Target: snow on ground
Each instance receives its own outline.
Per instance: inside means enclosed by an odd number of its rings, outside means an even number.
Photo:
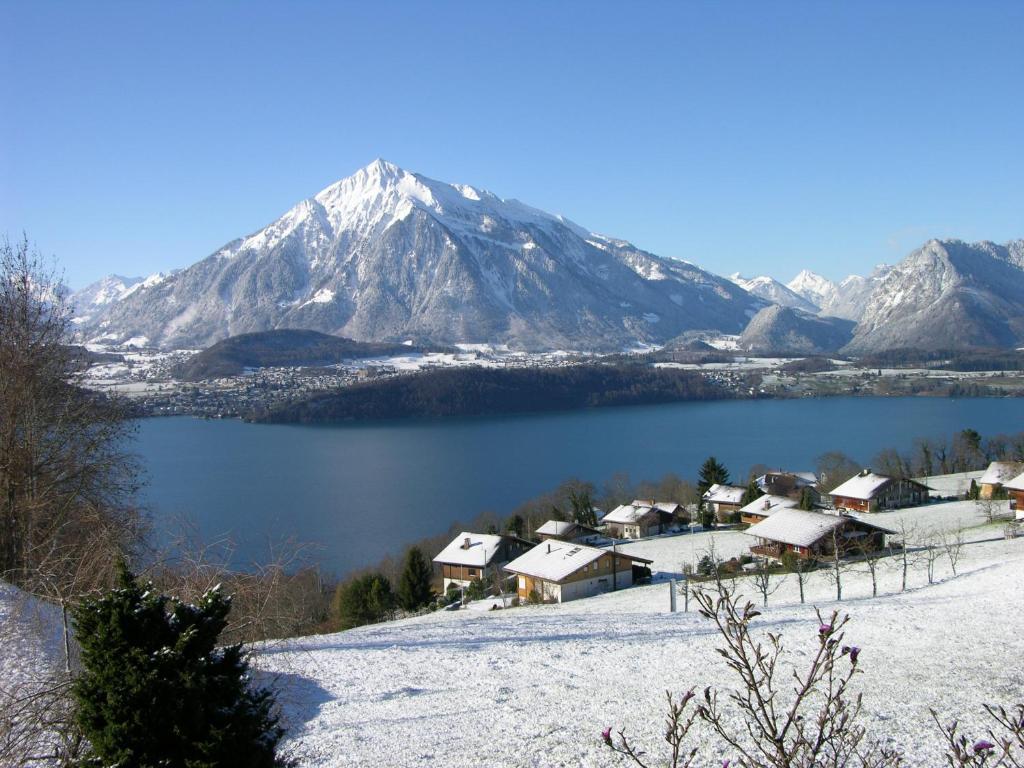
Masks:
[[[507,610],[443,612],[333,635],[292,640],[264,647],[257,660],[265,679],[277,678],[290,731],[288,744],[303,766],[609,766],[621,764],[600,744],[599,733],[607,725],[623,725],[654,754],[660,755],[664,692],[711,685],[729,688],[731,676],[713,650],[718,643],[707,622],[694,613],[669,613],[668,584],[656,583],[561,605],[535,606]],[[896,527],[902,519],[938,529],[970,524],[956,577],[945,557],[937,565],[937,583],[928,586],[923,564],[910,571],[910,590],[901,594],[898,561],[886,561],[881,569],[878,598],[871,599],[871,579],[862,568],[844,574],[844,602],[835,603],[835,587],[821,571],[809,577],[807,605],[800,605],[795,580],[783,579],[756,627],[781,632],[797,663],[816,636],[815,604],[826,612],[837,608],[852,615],[846,638],[863,648],[859,680],[871,733],[906,748],[909,766],[934,766],[942,763],[928,709],[935,706],[946,718],[958,717],[968,729],[980,722],[981,702],[1018,702],[1024,678],[1018,663],[1024,615],[1020,608],[1019,575],[1024,564],[1024,538],[1002,539],[1002,524],[986,525],[973,502],[957,502],[871,516]],[[654,538],[621,547],[655,559],[655,571],[676,572],[681,561],[694,558],[712,537],[721,556],[740,553],[751,540],[737,531]],[[753,585],[740,579],[743,590],[753,598]]]

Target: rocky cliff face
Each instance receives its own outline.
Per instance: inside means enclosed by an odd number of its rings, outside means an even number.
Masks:
[[[845,351],[856,353],[903,347],[934,349],[977,347],[1008,347],[1024,345],[1024,240],[1012,241],[1006,245],[984,242],[971,244],[956,240],[931,240],[889,271],[873,289],[854,336]]]
[[[697,327],[738,334],[763,303],[734,284],[686,262],[654,256],[626,242],[593,234],[569,221],[468,186],[442,183],[379,160],[293,207],[277,221],[247,237],[237,239],[191,267],[142,286],[81,322],[85,336],[110,340],[143,339],[159,347],[203,347],[234,334],[280,328],[311,329],[367,341],[492,342],[527,348],[615,349],[641,342],[660,342]]]

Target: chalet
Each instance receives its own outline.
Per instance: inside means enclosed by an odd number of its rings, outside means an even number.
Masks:
[[[602,534],[594,528],[573,522],[549,520],[535,530],[536,537],[543,541],[554,539],[568,542],[589,543],[596,539],[601,538]]]
[[[742,500],[747,488],[738,486],[714,484],[702,495],[703,502],[715,513],[719,520],[724,520],[734,512],[740,510],[743,505]]]
[[[631,586],[651,561],[646,559],[609,550],[554,540],[549,540],[538,545],[506,565],[504,570],[516,575],[518,596],[523,601],[529,600],[532,592],[537,598],[546,602],[564,602]]]
[[[434,558],[433,562],[441,566],[443,581],[442,589],[446,592],[450,585],[467,586],[476,579],[488,580],[501,572],[503,566],[532,547],[534,543],[510,535],[480,534],[462,532]]]
[[[984,499],[991,499],[1000,495],[1006,483],[1012,480],[1024,472],[1024,463],[1016,462],[992,461],[978,481],[979,489],[979,498]]]
[[[1017,476],[1003,483],[1002,486],[1010,498],[1010,508],[1017,511],[1016,518],[1021,519],[1021,514],[1024,509],[1024,472]]]
[[[867,548],[881,548],[885,546],[885,536],[893,531],[864,521],[852,516],[794,509],[783,509],[747,529],[744,533],[757,539],[757,543],[749,548],[755,554],[780,560],[787,550],[802,559],[831,558],[837,550],[842,557]]]
[[[600,521],[607,535],[617,538],[635,539],[662,533],[668,530],[673,524],[672,515],[654,506],[639,505],[635,503],[621,505],[603,517]]]
[[[923,504],[927,502],[930,490],[926,485],[908,478],[895,478],[877,474],[866,469],[830,491],[834,509],[862,512],[873,512]]]
[[[658,502],[653,499],[638,499],[632,501],[632,506],[646,506],[658,509],[663,513],[670,516],[669,523],[673,522],[677,524],[684,525],[688,523],[690,519],[690,514],[684,505],[673,502]]]
[[[760,490],[764,493],[777,496],[783,496],[799,498],[804,487],[816,488],[818,481],[816,475],[811,472],[791,472],[779,470],[777,471],[770,471],[756,478],[755,482]]]
[[[740,509],[741,522],[749,525],[753,525],[783,509],[792,509],[798,506],[798,500],[785,496],[767,495],[767,494],[756,499]]]

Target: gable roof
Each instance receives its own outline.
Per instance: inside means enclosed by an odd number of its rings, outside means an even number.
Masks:
[[[561,581],[585,566],[612,551],[579,544],[551,540],[540,544],[504,566],[504,570],[523,574],[548,581]],[[651,560],[615,551],[616,556],[638,562],[651,563]]]
[[[654,508],[647,506],[637,506],[633,504],[624,504],[616,508],[610,512],[601,519],[601,523],[635,524],[647,516],[655,512]]]
[[[489,564],[495,556],[504,540],[515,538],[492,534],[480,534],[463,531],[434,558],[432,562],[453,564],[474,567],[483,567]],[[468,538],[469,546],[465,546]]]
[[[573,531],[576,526],[573,522],[549,520],[536,529],[534,533],[549,535],[565,535]]]
[[[1024,463],[1016,462],[993,461],[989,465],[985,472],[978,481],[979,484],[1004,484],[1014,479],[1024,471]]]
[[[1024,472],[1011,479],[1003,483],[1003,487],[1012,490],[1020,490],[1024,491]]]
[[[897,482],[896,478],[878,474],[868,471],[864,471],[849,479],[832,490],[829,495],[866,500],[870,500],[880,493],[890,482]],[[901,482],[913,484],[925,490],[931,490],[925,485],[909,478],[904,478]]]
[[[749,515],[754,515],[769,516],[783,509],[796,508],[799,503],[797,500],[787,497],[770,495],[765,495],[758,498],[741,508],[741,513]]]
[[[845,515],[837,515],[793,509],[784,509],[743,531],[747,535],[779,542],[795,546],[808,547],[842,526],[852,523],[856,526],[861,526],[887,533],[895,533],[889,529],[867,522],[859,518]]]
[[[739,504],[746,490],[744,487],[719,484],[714,484],[704,493],[703,498],[707,501],[718,503]]]

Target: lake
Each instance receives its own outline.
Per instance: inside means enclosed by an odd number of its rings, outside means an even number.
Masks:
[[[815,456],[838,449],[866,464],[882,447],[909,449],[917,436],[947,436],[968,426],[986,435],[1024,430],[1024,399],[833,398],[825,399],[702,402],[461,420],[333,426],[255,425],[233,420],[205,420],[183,417],[141,420],[136,448],[148,473],[145,495],[159,530],[162,520],[184,515],[194,519],[205,538],[228,535],[237,541],[241,558],[262,557],[268,542],[288,537],[321,545],[316,559],[327,569],[337,573],[367,565],[417,539],[445,531],[454,520],[469,520],[484,509],[506,514],[522,502],[574,476],[602,486],[615,472],[627,472],[633,480],[656,479],[670,471],[693,480],[702,461],[712,453],[726,464],[736,479],[757,463],[797,470],[813,470]]]

